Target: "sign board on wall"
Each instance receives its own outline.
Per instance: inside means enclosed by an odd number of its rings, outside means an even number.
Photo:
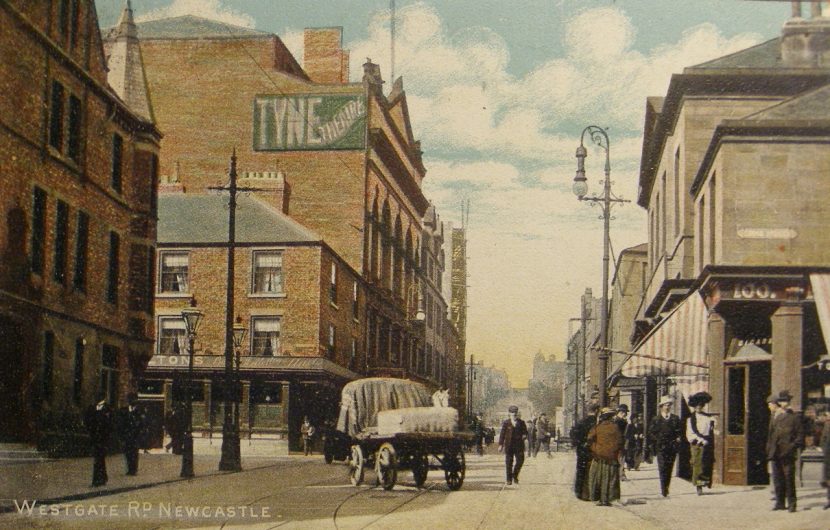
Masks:
[[[254,101],[253,118],[253,126],[254,150],[261,151],[350,149],[359,149],[365,147],[366,109],[365,98],[361,95],[327,95],[293,95],[287,96],[265,95],[257,96]]]

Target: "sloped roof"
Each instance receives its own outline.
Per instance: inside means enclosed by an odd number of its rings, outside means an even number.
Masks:
[[[749,69],[762,69],[785,68],[781,61],[780,44],[780,37],[778,37],[746,49],[693,66],[686,68],[686,72],[698,70]],[[792,68],[792,66],[786,66],[786,68]]]
[[[809,121],[830,119],[830,84],[799,96],[794,97],[768,108],[745,117],[742,121],[769,121],[785,120],[789,122],[809,120]]]
[[[194,195],[178,193],[159,195],[159,219],[157,233],[157,242],[183,244],[226,243],[228,236],[228,197],[226,193],[220,194]],[[242,194],[237,197],[236,222],[236,242],[241,243],[262,243],[271,244],[320,242],[323,238],[258,199]]]
[[[136,24],[139,38],[144,40],[159,39],[204,39],[254,37],[268,37],[270,33],[234,25],[190,15],[147,21]]]

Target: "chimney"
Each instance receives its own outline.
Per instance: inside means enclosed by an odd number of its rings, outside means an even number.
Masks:
[[[797,68],[810,68],[825,67],[830,65],[830,20],[822,15],[822,6],[820,1],[815,0],[811,1],[811,19],[802,18],[801,1],[794,1],[792,10],[793,18],[786,22],[782,28],[781,45],[781,52],[782,62],[787,66]]]
[[[258,188],[264,188],[269,191],[256,192],[256,197],[287,216],[289,212],[290,188],[282,171],[269,171],[267,172],[241,172],[239,176],[240,180],[239,187],[248,186]]]
[[[329,28],[306,28],[304,32],[304,46],[303,67],[307,75],[313,82],[323,84],[344,84],[349,82],[349,51],[342,49],[342,27],[331,27]]]

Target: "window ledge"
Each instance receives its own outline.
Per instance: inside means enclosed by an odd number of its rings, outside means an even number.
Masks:
[[[176,292],[162,292],[160,293],[156,293],[155,296],[157,298],[192,298],[192,293]]]
[[[249,293],[248,296],[250,298],[286,298],[287,296],[285,292],[281,292],[279,293]]]

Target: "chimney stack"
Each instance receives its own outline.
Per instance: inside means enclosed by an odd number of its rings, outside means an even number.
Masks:
[[[328,84],[344,84],[349,82],[349,50],[342,50],[342,27],[331,27],[329,28],[306,28],[304,32],[304,45],[303,68],[310,79],[315,83]]]
[[[781,44],[781,55],[783,63],[788,66],[796,68],[808,68],[825,67],[830,64],[830,19],[822,17],[822,6],[820,1],[815,0],[811,1],[811,18],[807,19],[801,18],[801,1],[793,1],[793,18],[785,23],[782,29]]]

